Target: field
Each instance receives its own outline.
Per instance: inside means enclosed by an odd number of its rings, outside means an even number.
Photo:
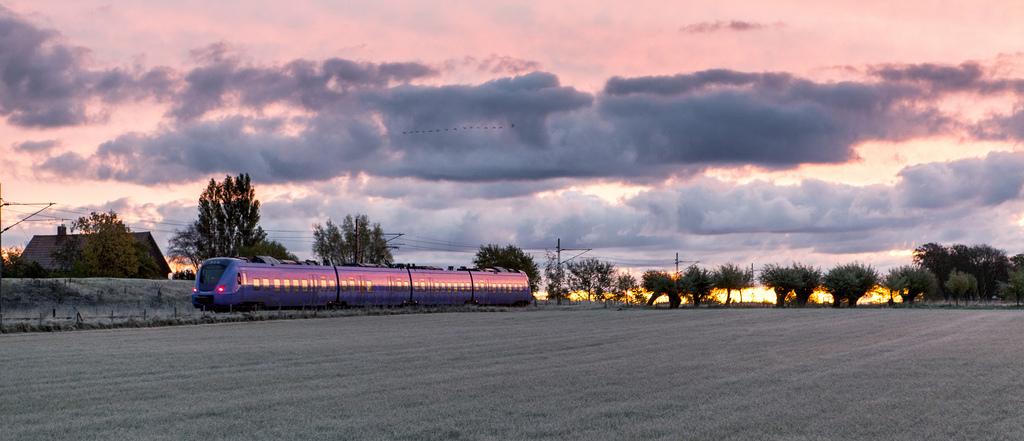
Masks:
[[[825,440],[848,439],[1019,439],[1024,436],[1024,312],[1001,310],[814,309],[808,310],[737,309],[687,310],[527,310],[473,314],[455,313],[349,317],[159,328],[0,335],[0,422],[4,439],[364,439],[548,439],[611,440],[626,439]]]

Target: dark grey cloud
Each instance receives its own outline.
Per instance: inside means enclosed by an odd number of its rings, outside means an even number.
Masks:
[[[57,147],[61,144],[59,140],[53,139],[48,140],[26,141],[12,144],[12,148],[16,151],[27,153],[46,153]]]
[[[367,168],[369,163],[383,159],[378,157],[382,136],[372,121],[355,117],[325,115],[310,119],[302,132],[294,136],[282,134],[276,130],[280,122],[238,117],[198,122],[166,129],[154,134],[129,133],[102,144],[93,155],[86,158],[72,152],[48,159],[40,165],[41,169],[58,175],[153,184],[185,181],[212,174],[248,172],[256,180],[267,182],[287,182],[323,180]]]
[[[1024,153],[994,152],[983,158],[958,160],[953,162],[931,163],[906,167],[899,174],[901,179],[896,188],[900,198],[900,205],[934,209],[959,206],[984,207],[997,205],[1020,198],[1024,183]]]
[[[131,98],[136,99],[166,96],[171,82],[169,69],[161,68],[145,71],[138,69],[131,71],[117,69],[109,70],[93,70],[88,67],[88,50],[64,43],[57,32],[37,27],[0,5],[0,116],[5,116],[10,124],[28,127],[49,127],[68,126],[86,123],[93,119],[85,105],[89,99],[97,98],[110,102]]]
[[[228,97],[237,97],[237,105],[256,108],[281,102],[313,110],[319,110],[351,96],[353,92],[399,84],[436,75],[437,70],[423,64],[411,62],[364,63],[337,58],[315,61],[297,59],[280,66],[251,66],[244,63],[223,44],[216,44],[202,50],[194,51],[193,55],[201,64],[184,74],[185,85],[168,114],[179,120],[190,120],[200,117],[209,111],[225,106]]]
[[[921,88],[905,84],[851,82],[819,83],[782,73],[747,73],[719,69],[679,75],[631,78],[611,78],[599,106],[603,116],[614,123],[619,136],[626,136],[642,163],[733,163],[783,167],[804,163],[836,163],[852,159],[855,144],[868,140],[897,141],[944,132],[953,128],[952,121],[930,105],[932,100]]]
[[[692,34],[702,34],[723,31],[728,31],[743,32],[775,28],[776,29],[786,27],[783,22],[763,23],[739,20],[720,21],[694,23],[686,25],[680,28],[680,32]]]

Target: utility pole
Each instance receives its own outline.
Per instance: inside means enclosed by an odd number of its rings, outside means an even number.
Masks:
[[[0,330],[3,326],[3,275],[4,269],[2,251],[2,234],[17,225],[28,220],[43,211],[55,205],[55,203],[16,203],[6,202],[2,196],[2,185],[0,185]],[[11,205],[42,206],[44,207],[26,216],[20,220],[5,228],[2,225],[2,207]]]
[[[360,242],[359,217],[357,214],[355,217],[355,245],[354,256],[355,264],[358,265],[360,264]]]
[[[568,262],[575,258],[592,250],[591,248],[583,249],[584,248],[572,249],[562,248],[560,244],[560,238],[557,238],[556,245],[557,264],[558,284],[558,291],[557,304],[560,305],[562,296],[561,290],[563,281],[564,272],[562,268],[563,264]],[[581,251],[568,259],[563,262],[561,259],[561,251]]]
[[[675,273],[678,274],[679,272],[679,262],[680,264],[679,258],[679,254],[677,251],[675,254]]]
[[[562,297],[561,290],[563,279],[562,274],[561,259],[561,255],[560,238],[557,238],[556,246],[557,262],[558,283],[557,304],[561,306],[561,299]]]

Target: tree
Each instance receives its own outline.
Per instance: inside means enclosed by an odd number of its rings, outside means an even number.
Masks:
[[[804,286],[801,279],[801,275],[798,271],[791,267],[785,267],[775,264],[768,264],[762,269],[760,278],[761,282],[764,286],[772,289],[776,296],[776,307],[781,308],[785,306],[786,299],[790,293],[800,289]]]
[[[949,277],[945,283],[946,288],[954,297],[958,306],[960,298],[961,298],[976,292],[978,288],[977,284],[977,280],[973,275],[957,270],[950,271]]]
[[[48,272],[37,262],[33,261],[25,261],[23,254],[23,249],[19,247],[14,247],[0,250],[0,261],[1,259],[0,268],[4,278],[44,278],[49,276]]]
[[[265,240],[256,244],[239,248],[239,255],[250,256],[267,256],[272,257],[278,260],[283,260],[298,261],[298,257],[288,251],[286,247],[279,242],[270,240]]]
[[[156,265],[145,246],[136,242],[130,233],[130,229],[120,220],[114,211],[104,213],[92,212],[89,216],[81,217],[73,223],[72,229],[81,231],[84,239],[81,250],[81,258],[77,271],[88,277],[156,277],[158,272]]]
[[[353,263],[358,264],[389,265],[393,263],[393,257],[384,235],[383,230],[379,223],[371,223],[366,214],[358,214],[354,216],[346,215],[339,227],[330,219],[323,225],[317,224],[313,225],[314,239],[313,251],[322,261],[337,264]]]
[[[898,294],[902,296],[905,288],[905,280],[902,271],[902,267],[895,268],[892,268],[881,281],[881,286],[887,290],[890,296],[889,303],[891,306],[894,302],[894,296]]]
[[[890,296],[897,294],[901,296],[903,303],[912,305],[917,298],[922,297],[926,298],[938,294],[938,280],[931,271],[916,265],[907,265],[891,269],[882,282],[882,285],[890,292]]]
[[[620,272],[615,278],[614,284],[615,288],[614,299],[620,301],[624,300],[628,301],[633,300],[640,300],[636,302],[641,304],[644,300],[643,293],[639,293],[637,279],[629,273],[624,272]],[[629,298],[630,293],[633,293],[633,299]],[[640,297],[636,297],[638,293]]]
[[[313,224],[314,243],[312,249],[313,253],[317,256],[320,261],[326,264],[339,264],[354,261],[352,252],[350,248],[346,246],[344,236],[339,226],[329,218],[324,225],[318,224]]]
[[[565,279],[564,269],[559,266],[556,253],[550,251],[546,253],[546,261],[544,273],[546,281],[547,298],[556,300],[560,306],[562,299],[566,296],[564,279]]]
[[[1024,254],[1017,254],[1009,258],[1012,269],[1024,269]]]
[[[821,286],[823,274],[820,269],[810,266],[806,266],[795,262],[790,268],[796,276],[799,281],[798,285],[793,288],[796,304],[800,307],[805,307],[810,298],[817,289]]]
[[[916,248],[913,253],[913,263],[930,270],[939,280],[947,280],[951,271],[955,269],[952,255],[950,249],[940,244],[934,243],[927,243]],[[948,300],[949,294],[944,286],[939,286],[944,298]]]
[[[671,276],[664,272],[660,271],[649,270],[642,275],[642,287],[652,294],[647,301],[647,305],[653,305],[656,299],[664,295],[669,297],[669,304],[671,308],[677,308],[681,305],[681,300],[677,283]]]
[[[201,254],[202,246],[202,238],[198,232],[197,228],[197,224],[194,222],[182,230],[176,230],[169,243],[168,254],[172,260],[180,264],[187,264],[191,266],[193,270],[197,270],[205,257]]]
[[[538,287],[540,275],[538,266],[531,255],[525,252],[520,248],[510,244],[503,247],[495,244],[481,245],[476,255],[473,262],[476,267],[481,268],[488,268],[499,267],[522,271],[527,274],[531,292],[536,291]]]
[[[613,264],[593,258],[587,258],[566,262],[565,267],[568,276],[567,281],[570,291],[584,291],[588,293],[588,299],[600,301],[604,300],[605,294],[612,290],[615,268]]]
[[[725,290],[727,294],[725,305],[728,306],[731,302],[731,294],[734,289],[740,291],[752,286],[753,278],[751,273],[731,263],[727,263],[718,267],[713,276],[714,287]]]
[[[963,271],[974,275],[978,283],[978,289],[969,294],[980,294],[984,299],[989,299],[998,293],[1000,283],[1007,280],[1008,272],[1011,267],[1011,260],[1004,251],[987,245],[972,245],[954,244],[948,247],[939,244],[929,243],[915,249],[914,256],[914,263],[930,270],[941,280],[947,280],[953,270]],[[948,300],[949,292],[944,292],[944,297]],[[939,289],[945,289],[944,285]]]
[[[695,265],[690,265],[679,279],[680,286],[682,291],[690,296],[694,307],[699,307],[701,303],[709,298],[714,288],[714,281],[713,274],[708,270],[699,267]]]
[[[195,272],[191,269],[185,268],[187,269],[180,270],[173,273],[171,278],[174,280],[195,280],[196,276]]]
[[[227,256],[237,256],[241,248],[257,245],[266,239],[266,234],[260,225],[260,202],[255,197],[255,192],[248,174],[241,174],[236,177],[226,176],[223,182],[219,183],[212,179],[199,198],[199,214],[195,226],[196,233],[200,239],[197,243],[199,261],[212,257]]]
[[[879,276],[876,270],[871,266],[858,263],[852,263],[835,267],[825,274],[823,281],[823,288],[833,296],[833,306],[838,308],[844,298],[849,307],[855,307],[858,300],[873,289],[879,281]]]
[[[1002,291],[1006,299],[1015,301],[1017,307],[1021,306],[1021,302],[1024,297],[1024,267],[1019,267],[1011,271],[1008,276],[1008,281],[1002,285]]]

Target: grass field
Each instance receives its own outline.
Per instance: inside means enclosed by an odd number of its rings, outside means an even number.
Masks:
[[[568,439],[591,440],[645,439],[804,440],[869,439],[1007,440],[1024,438],[1024,312],[991,310],[726,310],[527,310],[511,312],[396,315],[45,334],[0,334],[0,439],[298,439]]]

